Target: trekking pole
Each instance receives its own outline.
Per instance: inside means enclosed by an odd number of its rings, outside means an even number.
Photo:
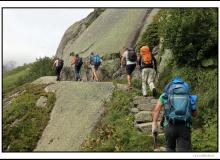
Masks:
[[[157,137],[158,133],[156,132],[154,132],[153,135],[154,147],[155,150],[157,146]]]

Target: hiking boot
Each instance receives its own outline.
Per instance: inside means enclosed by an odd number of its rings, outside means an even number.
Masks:
[[[156,99],[157,93],[157,92],[155,88],[153,88],[152,93],[153,97],[155,97]]]

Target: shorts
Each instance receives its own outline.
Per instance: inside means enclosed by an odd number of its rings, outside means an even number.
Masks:
[[[93,70],[97,71],[100,65],[91,65],[92,70]]]
[[[126,65],[126,70],[128,75],[131,75],[134,70],[135,70],[136,64],[129,64],[131,65]]]

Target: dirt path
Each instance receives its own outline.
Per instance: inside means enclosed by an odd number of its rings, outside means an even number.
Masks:
[[[35,150],[36,151],[81,151],[80,147],[83,141],[86,137],[93,129],[101,117],[103,110],[102,106],[104,102],[110,99],[113,92],[114,88],[113,84],[109,82],[84,82],[64,81],[49,85],[45,90],[51,91],[55,91],[57,99],[54,107],[51,114],[51,118],[41,137]],[[53,78],[47,77],[52,83]],[[47,80],[42,79],[42,83]]]

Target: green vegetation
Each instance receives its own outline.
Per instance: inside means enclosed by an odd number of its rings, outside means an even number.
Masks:
[[[134,115],[129,111],[129,104],[135,96],[140,95],[140,89],[139,92],[132,90],[131,92],[121,91],[116,91],[114,92],[112,100],[105,105],[107,110],[106,114],[102,120],[100,125],[88,139],[84,142],[83,147],[84,151],[108,151],[112,152],[125,151],[153,151],[153,140],[152,136],[140,132],[135,129],[133,123],[134,119]],[[163,144],[164,139],[161,136],[158,140],[158,144]]]
[[[137,46],[138,52],[139,50],[142,46],[146,45],[146,41],[147,43],[147,44],[150,48],[152,51],[153,47],[154,47],[159,44],[158,28],[158,23],[154,22],[150,24],[150,26],[149,24],[147,28],[141,37],[141,39]]]
[[[3,110],[3,138],[2,136],[3,144],[3,151],[12,151],[16,152],[25,151],[33,151],[41,135],[49,120],[51,111],[55,101],[55,97],[54,93],[47,93],[43,90],[46,85],[35,85],[27,84],[22,87],[18,87],[16,90],[22,92],[18,96],[11,100],[11,104],[6,106]],[[36,102],[40,96],[44,96],[48,98],[47,103],[45,107],[36,107]]]
[[[19,79],[28,75],[30,65],[23,65],[25,66],[21,66],[14,69],[10,71],[4,72],[3,75],[3,92],[5,92],[9,90],[13,90],[11,89],[15,88],[20,85],[19,83]]]
[[[212,9],[208,8],[202,9],[162,9],[154,19],[154,21],[147,29],[144,33],[139,43],[139,47],[143,44],[148,43],[152,49],[159,36],[164,38],[164,43],[163,48],[168,48],[172,50],[174,58],[165,66],[164,72],[160,73],[160,77],[158,87],[159,92],[162,93],[165,85],[175,76],[179,75],[187,82],[190,84],[192,94],[196,94],[198,97],[197,106],[198,116],[194,119],[193,123],[192,142],[194,151],[217,151],[217,99],[217,62],[216,62],[218,54],[217,27],[217,9]],[[204,65],[204,61],[210,65]],[[162,54],[163,50],[161,50]]]
[[[50,76],[56,74],[54,73],[53,64],[53,59],[48,57],[44,57],[44,58],[35,59],[37,60],[33,63],[19,67],[16,68],[8,72],[5,72],[3,75],[3,92],[4,94],[14,89],[15,88],[28,82],[30,82],[42,76]]]
[[[217,59],[218,41],[217,42],[218,36],[218,21],[217,23],[218,15],[218,11],[216,8],[210,9],[211,8],[197,9],[186,9],[180,8],[182,9],[169,9],[169,15],[164,20],[160,22],[162,27],[161,26],[161,31],[165,40],[164,47],[172,49],[175,60],[177,64],[187,64],[191,66],[199,66],[203,59],[207,59],[213,57],[211,58]]]

